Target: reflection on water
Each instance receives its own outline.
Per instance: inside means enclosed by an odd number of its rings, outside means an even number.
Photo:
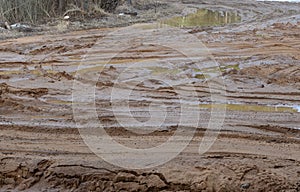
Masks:
[[[292,107],[300,113],[300,105],[295,105]]]
[[[196,12],[196,13],[192,14],[182,17],[175,17],[161,22],[162,24],[166,24],[171,26],[180,27],[184,27],[203,26],[213,26],[227,24],[240,22],[241,18],[238,14],[238,12],[236,12],[214,11],[205,9],[201,9]]]
[[[247,112],[251,111],[256,112],[286,112],[295,113],[300,112],[299,107],[299,106],[280,105],[272,106],[264,105],[238,104],[200,104],[200,108],[207,109],[218,108],[222,108],[226,107],[227,110],[232,111],[238,111]]]

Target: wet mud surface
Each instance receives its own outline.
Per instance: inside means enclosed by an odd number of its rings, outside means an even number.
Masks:
[[[240,23],[214,27],[200,26],[183,28],[181,34],[172,37],[180,39],[191,35],[198,38],[205,46],[218,65],[209,57],[201,55],[199,63],[194,63],[179,51],[169,47],[142,43],[141,34],[145,34],[144,39],[156,37],[163,43],[168,43],[169,39],[162,34],[157,33],[161,28],[161,24],[138,24],[128,28],[128,35],[120,36],[117,31],[124,28],[107,28],[77,31],[54,35],[42,35],[23,38],[2,40],[0,46],[0,191],[255,191],[300,191],[300,56],[300,8],[289,3],[253,2],[227,2],[209,1],[204,4],[197,1],[187,0],[181,3],[169,2],[182,12],[175,17],[197,12],[198,9],[208,8],[221,11],[238,11],[242,19]],[[143,149],[160,145],[170,138],[178,128],[182,129],[184,133],[190,133],[194,116],[186,114],[184,122],[179,122],[182,103],[196,111],[200,116],[196,132],[189,146],[173,160],[158,167],[142,170],[124,169],[109,164],[94,154],[84,142],[75,124],[84,126],[87,122],[91,122],[89,114],[96,105],[97,119],[114,140],[128,147]],[[199,155],[198,151],[199,145],[203,138],[213,110],[221,111],[227,107],[223,126],[214,144],[205,154]],[[90,102],[89,93],[82,90],[81,95],[74,98],[74,82],[91,87],[95,87],[95,103]],[[226,99],[216,103],[211,99],[214,94]],[[162,108],[167,115],[162,124],[157,124],[161,119]],[[81,119],[74,118],[74,104],[76,108]],[[174,29],[165,28],[165,33],[174,34]],[[136,40],[126,43],[125,39],[130,37]],[[123,98],[128,92],[130,96],[128,100]],[[190,50],[198,48],[191,43]],[[140,123],[150,121],[149,123],[142,127]],[[125,113],[128,105],[131,113]],[[114,147],[107,144],[106,148]]]

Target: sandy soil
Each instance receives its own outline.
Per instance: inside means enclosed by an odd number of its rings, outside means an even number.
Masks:
[[[114,32],[123,28],[106,28],[75,31],[62,34],[32,36],[24,38],[1,40],[0,45],[0,128],[0,191],[296,191],[300,191],[300,63],[300,35],[300,6],[287,3],[280,3],[244,1],[201,1],[185,0],[180,3],[176,1],[167,1],[162,8],[168,5],[180,15],[202,8],[209,8],[215,10],[238,10],[242,16],[242,23],[216,27],[197,27],[181,29],[185,32],[172,38],[179,39],[187,34],[198,38],[208,49],[213,58],[219,63],[221,69],[216,72],[214,67],[209,65],[211,58],[203,57],[199,64],[205,66],[201,69],[219,76],[205,79],[194,64],[180,52],[167,47],[140,43],[141,34],[155,33],[161,29],[158,25],[139,24],[127,29],[132,30],[129,36],[120,36]],[[75,104],[82,118],[76,119],[73,112],[72,97],[74,82],[96,87],[95,103],[99,122],[105,127],[107,133],[116,141],[126,146],[141,149],[157,146],[170,138],[178,129],[182,129],[182,134],[188,134],[193,130],[189,124],[195,116],[184,116],[185,123],[178,123],[181,104],[175,89],[181,90],[183,95],[180,101],[196,108],[201,117],[193,138],[187,148],[171,161],[157,167],[142,170],[126,169],[111,165],[94,154],[81,138],[82,130],[76,129],[76,124],[83,125],[90,120],[88,115],[94,105],[84,93]],[[206,153],[199,155],[198,151],[199,145],[204,137],[212,110],[221,110],[225,105],[227,109],[224,124],[214,144]],[[129,103],[132,116],[140,122],[146,122],[158,108],[148,107],[154,103],[156,107],[163,104],[167,107],[168,116],[161,127],[154,124],[143,127],[129,120],[131,114],[121,114],[117,120],[113,112],[124,110],[124,99],[122,93],[131,91]],[[138,77],[149,75],[172,82],[173,87],[158,80],[150,79],[138,83]],[[226,101],[219,103],[212,103],[211,94],[226,97]],[[109,97],[113,87],[117,87],[120,92],[112,103]],[[145,129],[156,130],[148,134],[138,134],[128,130]],[[224,81],[224,90],[211,90],[209,84],[220,85]],[[158,38],[163,42],[169,42],[168,38],[158,34]],[[89,77],[96,74],[100,77],[95,83]],[[130,17],[125,17],[123,23],[132,23]],[[122,42],[132,36],[136,41]],[[107,143],[103,147],[109,149],[114,147]],[[120,124],[120,120],[127,123],[125,128]],[[191,43],[189,49],[198,49]],[[162,13],[161,17],[167,16],[171,13]],[[113,56],[108,65],[103,64]],[[182,76],[187,77],[189,81],[183,81]],[[217,127],[210,132],[218,133]],[[161,155],[172,151],[161,151]],[[132,159],[132,167],[136,161]]]

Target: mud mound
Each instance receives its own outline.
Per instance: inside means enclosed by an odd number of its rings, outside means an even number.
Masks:
[[[1,106],[0,111],[6,114],[10,112],[18,111],[39,112],[41,111],[41,109],[31,102],[25,102],[21,99],[15,98],[12,96],[32,97],[36,99],[44,95],[48,94],[48,89],[46,88],[38,88],[34,89],[24,88],[24,89],[11,86],[5,83],[1,83],[3,84],[0,84],[0,102]]]
[[[275,29],[285,30],[292,29],[296,29],[300,27],[300,22],[297,22],[297,24],[293,24],[289,22],[287,23],[275,23],[272,25],[274,28]]]
[[[265,170],[258,166],[253,164],[230,163],[225,165],[216,164],[211,166],[196,166],[194,171],[188,172],[182,172],[182,175],[175,174],[170,172],[164,173],[153,171],[113,170],[80,164],[60,164],[54,161],[46,160],[27,161],[23,159],[19,159],[15,162],[7,158],[1,160],[1,166],[5,171],[0,172],[0,186],[2,189],[29,190],[41,189],[45,190],[74,191],[183,191],[242,191],[246,190],[251,191],[282,191],[284,190],[295,191],[299,190],[299,183],[295,182],[289,182],[286,177],[280,175],[270,169],[278,170],[286,166],[275,166],[268,170]],[[219,158],[223,159],[226,156],[210,155],[209,159]],[[229,156],[226,158],[233,158]],[[250,160],[246,158],[246,161]]]
[[[62,72],[58,72],[54,74],[47,73],[45,76],[49,77],[49,78],[60,81],[64,79],[69,80],[73,80],[74,78],[72,75],[64,71]]]
[[[67,71],[53,72],[54,71],[50,72],[48,71],[43,68],[42,65],[39,65],[35,66],[35,69],[43,75],[43,77],[47,77],[51,79],[56,81],[67,80],[72,80],[74,79],[73,75],[70,75],[72,74],[65,72]]]
[[[54,189],[68,191],[119,191],[123,190],[130,191],[157,191],[161,189],[171,188],[175,190],[181,187],[172,186],[168,183],[163,175],[159,173],[138,173],[134,171],[110,171],[104,168],[99,168],[91,166],[77,165],[57,165],[53,162],[48,160],[43,160],[39,162],[12,164],[8,160],[2,159],[1,162],[6,165],[6,172],[0,172],[0,188],[23,190],[34,188],[34,185],[44,185],[43,188],[47,185],[47,189]]]
[[[188,190],[195,191],[257,191],[280,191],[288,189],[296,191],[298,185],[290,183],[287,179],[276,174],[271,172],[260,170],[260,168],[254,165],[243,165],[239,164],[237,168],[236,165],[230,165],[231,167],[230,169],[228,164],[225,167],[221,168],[223,166],[206,168],[204,167],[198,167],[203,173],[202,177],[198,182],[194,182]],[[219,156],[212,156],[212,158],[219,158]]]
[[[243,69],[239,71],[239,74],[244,76],[251,77],[256,77],[260,78],[264,80],[269,84],[289,85],[293,86],[294,85],[300,86],[300,67],[296,65],[259,65],[261,66],[256,66]]]
[[[35,112],[39,112],[42,110],[38,108],[39,107],[28,105],[26,105],[22,104],[22,101],[18,101],[14,99],[8,98],[0,98],[0,103],[1,105],[0,112],[2,112],[6,114],[10,111],[12,112],[17,110],[22,111]]]
[[[11,78],[7,75],[0,75],[0,79],[6,79],[6,80]]]
[[[23,190],[27,189],[31,187],[35,184],[40,181],[41,177],[45,174],[43,173],[51,164],[51,162],[46,160],[38,162],[38,163],[33,166],[29,166],[21,163],[16,165],[16,164],[12,165],[5,161],[8,161],[4,159],[1,160],[2,164],[6,165],[6,172],[1,172],[0,177],[0,187],[7,186],[9,187],[7,188],[15,188],[18,190]]]
[[[37,89],[24,88],[24,89],[11,86],[5,83],[1,83],[3,84],[0,84],[0,97],[1,97],[5,94],[12,94],[20,96],[28,96],[36,98],[40,97],[44,95],[48,94],[48,89],[46,88],[35,88]]]
[[[65,42],[65,44],[60,43],[62,42],[57,41],[52,43],[53,44],[45,45],[37,45],[39,44],[32,45],[28,45],[28,48],[22,51],[18,51],[22,54],[37,55],[57,54],[64,54],[67,52],[68,52],[81,49],[93,47],[95,39],[90,39],[88,42],[86,38],[85,40],[86,42],[83,43],[78,40],[70,40]],[[9,49],[5,51],[14,51]]]

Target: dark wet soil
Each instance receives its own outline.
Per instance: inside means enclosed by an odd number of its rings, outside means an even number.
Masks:
[[[208,8],[215,11],[237,11],[241,16],[241,23],[210,27],[205,26],[183,27],[184,32],[198,38],[207,48],[220,67],[210,66],[210,59],[204,58],[201,63],[201,70],[180,52],[167,47],[140,43],[141,33],[146,40],[148,31],[155,33],[161,29],[161,24],[138,24],[129,29],[133,32],[126,37],[134,37],[135,41],[124,43],[124,37],[112,32],[125,28],[107,28],[72,31],[51,35],[47,34],[15,39],[7,39],[0,42],[0,174],[0,191],[296,191],[300,190],[299,118],[300,92],[300,49],[300,7],[293,4],[273,2],[231,1],[201,1],[185,0],[180,3],[169,1],[163,5],[171,5],[166,11],[177,10],[172,13],[159,12],[161,20],[170,15],[178,17],[193,13],[199,9]],[[187,133],[191,130],[189,123],[178,125],[180,103],[175,89],[185,90],[181,101],[197,108],[201,116],[197,132],[188,147],[173,160],[154,169],[136,170],[123,169],[109,164],[95,155],[87,146],[81,138],[74,119],[72,97],[74,81],[87,85],[96,85],[96,105],[99,122],[104,125],[109,135],[125,146],[142,149],[156,146],[166,141],[180,127]],[[129,120],[130,115],[126,114],[117,120],[113,110],[122,111],[124,107],[122,93],[132,90],[129,103],[131,114],[137,122],[147,122],[156,108],[150,108],[151,104],[158,106],[165,105],[169,116],[160,130],[155,123],[147,127],[155,132],[144,134],[139,134],[126,129],[141,128]],[[199,155],[198,150],[199,144],[203,138],[212,109],[221,109],[227,107],[224,124],[216,141],[207,153]],[[223,81],[226,91],[212,92],[226,97],[226,101],[212,104],[210,83],[221,85]],[[93,106],[84,93],[75,105],[83,106],[79,112],[84,116]],[[113,87],[120,88],[115,100],[112,104],[109,96]],[[141,12],[138,23],[149,14],[154,14],[149,9]],[[119,19],[124,23],[131,24],[131,16]],[[137,83],[139,77],[144,76],[156,77]],[[167,80],[177,85],[171,87],[158,79]],[[89,79],[95,72],[99,77],[96,82]],[[114,54],[108,65],[102,61]],[[164,42],[168,42],[168,38],[157,36]],[[116,50],[126,49],[115,56]],[[127,123],[125,127],[121,126],[120,121]],[[197,49],[191,43],[190,50]],[[188,115],[185,120],[194,121]],[[78,72],[86,78],[79,78]],[[186,76],[189,81],[182,81]],[[102,40],[106,43],[98,45]]]

